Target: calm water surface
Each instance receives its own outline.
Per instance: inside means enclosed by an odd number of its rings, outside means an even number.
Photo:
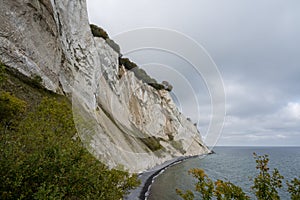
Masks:
[[[253,182],[248,179],[255,176],[257,172],[255,168],[255,161],[253,158],[253,152],[260,154],[258,155],[268,154],[270,158],[269,165],[271,169],[275,167],[278,168],[280,173],[285,177],[284,182],[284,186],[286,181],[300,176],[300,147],[215,147],[214,150],[217,154],[210,155],[201,159],[199,158],[190,159],[179,164],[169,168],[162,174],[156,178],[151,188],[148,200],[169,200],[180,199],[176,194],[175,189],[178,188],[185,190],[194,188],[195,180],[187,173],[190,168],[203,168],[210,178],[214,180],[219,179],[228,180],[243,188],[249,196],[253,197],[250,188]],[[289,194],[283,189],[279,191],[282,200],[289,199]]]

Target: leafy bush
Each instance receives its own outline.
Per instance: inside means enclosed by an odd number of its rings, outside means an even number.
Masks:
[[[17,132],[11,132],[1,137],[1,148],[0,179],[1,183],[0,190],[1,199],[17,199],[21,198],[32,199],[48,199],[50,193],[54,199],[120,199],[130,189],[138,185],[137,176],[131,176],[126,172],[114,170],[110,170],[88,153],[78,140],[72,139],[76,131],[73,121],[70,105],[65,101],[58,101],[52,98],[45,98],[35,110],[29,113],[25,119],[21,121],[19,125],[22,128]]]
[[[154,137],[151,137],[139,138],[141,142],[143,142],[152,152],[162,149],[163,147],[160,143],[160,139],[153,136]]]
[[[19,120],[22,115],[26,110],[26,102],[12,95],[8,92],[0,92],[0,121],[3,127],[3,128],[7,129],[8,128],[12,128],[12,125]]]
[[[258,155],[254,153],[254,157],[256,160],[256,167],[259,171],[259,175],[254,179],[254,184],[252,187],[255,193],[256,197],[260,200],[270,199],[274,200],[279,199],[277,188],[281,188],[282,186],[282,182],[283,176],[279,173],[278,169],[275,168],[271,175],[269,172],[269,169],[268,164],[269,160],[268,155],[260,156],[256,156]]]
[[[139,68],[136,63],[135,63],[131,61],[127,58],[119,58],[119,64],[124,66],[127,70],[131,70],[139,80],[143,80],[145,83],[152,84],[157,84],[157,81],[149,76],[144,70]]]
[[[169,139],[171,139],[172,139],[170,143],[172,146],[173,147],[177,150],[178,150],[183,154],[187,153],[186,152],[186,150],[184,149],[181,141],[176,141],[175,142],[174,137],[171,136],[171,138],[170,137],[169,135]]]
[[[42,76],[40,76],[36,74],[35,74],[31,76],[31,82],[34,87],[41,88],[42,86],[42,81],[43,81],[41,77]]]
[[[172,91],[173,87],[169,82],[165,81],[164,82],[163,80],[162,85],[164,85],[165,89],[166,90],[170,92]]]
[[[129,60],[128,58],[124,58],[120,57],[119,60],[119,64],[124,66],[127,70],[132,70],[134,68],[138,67],[137,64]]]
[[[106,41],[107,44],[115,51],[119,54],[119,58],[121,56],[121,52],[120,47],[116,42],[115,44],[115,41],[109,38],[107,38]]]
[[[288,187],[288,191],[291,195],[291,200],[299,200],[300,198],[300,176],[299,179],[295,178],[290,182],[287,182]]]
[[[100,37],[106,40],[106,39],[110,38],[109,37],[106,31],[105,31],[100,27],[96,26],[98,25],[91,24],[90,26],[92,33],[94,37]]]
[[[149,76],[143,69],[136,67],[137,68],[132,68],[134,69],[130,70],[134,72],[136,77],[140,80],[144,80],[142,81],[148,84],[156,84],[157,82],[157,81]]]
[[[208,178],[203,169],[191,169],[189,172],[189,174],[193,174],[191,175],[198,180],[198,181],[195,186],[195,191],[199,192],[202,199],[204,200],[208,200],[212,199],[213,194],[214,190],[214,185],[211,179]],[[194,199],[194,194],[191,192],[193,191],[188,191],[185,193],[184,194],[181,190],[177,189],[176,191],[178,195],[179,195],[186,200],[190,200]]]
[[[241,188],[237,186],[230,182],[225,182],[221,180],[217,180],[215,183],[215,189],[214,194],[217,198],[218,200],[225,199],[233,199],[244,200],[248,200],[249,198],[242,190]]]
[[[0,62],[0,84],[2,84],[2,83],[5,79],[5,74],[4,76],[5,72],[4,74],[5,70],[5,65]]]
[[[149,76],[145,71],[137,66],[137,64],[131,61],[127,58],[121,58],[120,56],[119,60],[119,64],[124,66],[127,70],[131,70],[139,80],[141,80],[151,86],[157,90],[159,90],[166,89],[166,88],[163,84],[157,83],[157,81]]]
[[[92,33],[94,37],[100,37],[106,40],[107,44],[114,50],[119,54],[119,65],[123,65],[127,70],[129,70],[133,71],[136,77],[154,88],[157,90],[161,90],[164,89],[170,92],[173,88],[174,87],[167,82],[165,80],[162,84],[158,83],[155,79],[151,78],[145,71],[137,66],[137,64],[131,61],[127,58],[122,58],[119,45],[109,38],[108,34],[100,27],[96,25],[92,24],[90,24],[90,26]]]
[[[76,135],[76,131],[73,119],[73,115],[70,103],[65,97],[45,91],[35,87],[31,81],[22,82],[23,80],[11,74],[7,73],[6,75],[8,79],[0,88],[0,133],[0,199],[120,199],[131,189],[137,186],[139,182],[136,175],[131,175],[126,172],[115,170],[110,170],[103,164],[97,160],[84,148]],[[3,91],[8,90],[14,93]]]
[[[218,180],[214,183],[208,178],[203,169],[193,169],[188,172],[194,176],[198,181],[196,184],[195,191],[199,192],[202,199],[206,200],[210,200],[214,197],[218,200],[246,200],[250,199],[241,188],[237,186],[230,182],[225,182],[222,180]],[[271,175],[269,172],[268,164],[269,160],[268,155],[260,156],[254,153],[254,157],[256,161],[256,167],[259,171],[259,174],[255,177],[254,181],[254,185],[251,187],[254,192],[258,200],[273,200],[280,199],[277,189],[282,187],[282,181],[283,177],[275,167]],[[291,182],[287,182],[288,187],[288,191],[291,195],[291,200],[296,200],[300,199],[300,179],[294,178]],[[194,193],[190,190],[186,191],[185,193],[178,189],[176,189],[176,193],[182,198],[186,200],[193,200],[195,197]]]
[[[150,87],[151,86],[157,90],[162,90],[166,88],[161,84],[157,83],[156,83],[149,83]]]

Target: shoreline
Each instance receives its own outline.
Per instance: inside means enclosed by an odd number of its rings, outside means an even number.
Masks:
[[[207,153],[209,154],[205,154],[192,156],[181,157],[175,158],[160,165],[155,167],[149,171],[144,172],[140,174],[138,178],[141,180],[141,185],[133,190],[129,191],[129,194],[124,197],[124,200],[146,200],[149,195],[150,190],[155,178],[165,171],[168,168],[175,165],[180,163],[188,159],[190,159],[211,154],[212,153]]]
[[[175,161],[164,167],[159,170],[155,171],[156,172],[152,174],[146,181],[143,187],[139,196],[139,199],[144,200],[149,196],[149,194],[151,187],[154,182],[155,179],[167,169],[170,167],[180,163],[184,161],[185,159],[179,159]],[[187,159],[189,158],[185,158]]]

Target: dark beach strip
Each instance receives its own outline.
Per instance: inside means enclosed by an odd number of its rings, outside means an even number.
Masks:
[[[199,157],[205,155],[194,155],[196,156],[192,156],[182,157],[176,158],[165,163],[154,168],[153,169],[143,173],[142,172],[139,176],[140,181],[141,180],[141,186],[131,191],[130,192],[125,198],[125,200],[144,200],[148,197],[152,183],[154,182],[155,178],[165,171],[168,168],[172,166],[182,162],[188,159]]]
[[[144,200],[149,196],[151,187],[154,182],[155,178],[156,178],[161,174],[168,168],[175,165],[180,163],[186,159],[189,159],[187,158],[183,158],[178,160],[177,160],[166,166],[157,171],[147,179],[143,187],[139,197],[140,200]],[[194,157],[196,157],[195,155]]]

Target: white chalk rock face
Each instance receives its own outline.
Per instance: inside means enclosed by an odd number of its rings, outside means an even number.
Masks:
[[[2,0],[0,4],[0,58],[3,63],[30,77],[37,75],[41,77],[46,88],[55,92],[66,95],[72,99],[75,124],[81,139],[91,153],[110,167],[126,169],[131,172],[141,172],[179,156],[191,156],[204,154],[209,152],[208,148],[203,144],[200,134],[195,126],[179,112],[167,91],[163,90],[158,91],[150,86],[137,79],[133,72],[126,70],[123,66],[119,66],[118,59],[119,54],[112,49],[103,38],[94,38],[90,30],[87,14],[86,4],[84,0],[79,1],[67,0],[62,1],[54,0]]]

